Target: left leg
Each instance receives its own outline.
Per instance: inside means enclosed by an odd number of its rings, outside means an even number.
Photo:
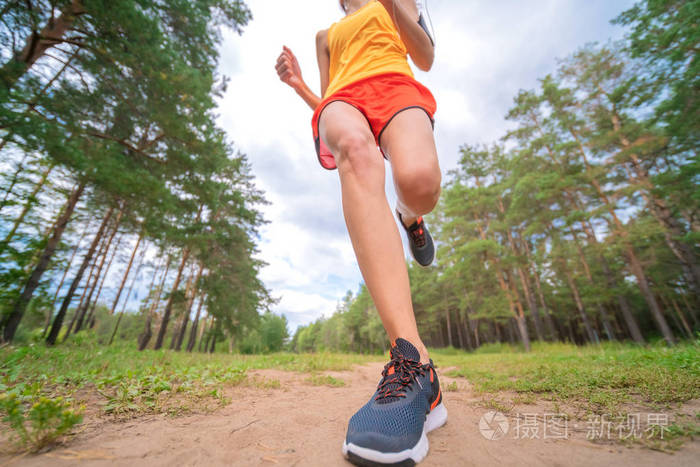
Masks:
[[[340,177],[344,217],[362,275],[389,337],[392,342],[401,337],[410,341],[418,348],[423,362],[428,364],[429,356],[419,337],[412,306],[408,276],[400,236],[385,194],[384,179],[385,166],[365,117],[354,107],[344,102],[332,102],[324,109],[319,122],[319,133],[335,156]]]
[[[354,414],[349,423],[343,451],[353,463],[360,465],[413,465],[424,458],[429,448],[427,433],[443,425],[447,419],[447,411],[443,403],[439,381],[432,360],[422,366],[418,361],[423,360],[416,345],[423,345],[419,337],[396,338],[391,351],[391,360],[382,374],[382,379],[374,395],[367,404]],[[404,224],[409,221],[412,230],[417,217],[431,211],[437,202],[440,191],[440,173],[430,121],[426,113],[420,109],[408,109],[397,114],[386,127],[380,137],[380,145],[392,164],[392,171]],[[396,311],[389,311],[387,321],[400,320]],[[406,269],[403,261],[400,268],[402,275]],[[422,221],[416,224],[424,227]]]
[[[390,161],[392,168],[392,173],[398,199],[398,209],[406,226],[410,226],[417,218],[432,211],[439,198],[441,187],[441,175],[430,118],[425,111],[419,108],[410,108],[397,113],[381,134],[379,144]]]

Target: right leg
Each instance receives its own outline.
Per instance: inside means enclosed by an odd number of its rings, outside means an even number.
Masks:
[[[400,236],[387,200],[384,187],[385,171],[384,163],[366,119],[358,109],[344,102],[337,101],[326,105],[319,120],[319,134],[334,155],[340,176],[344,216],[361,272],[391,342],[401,337],[414,344],[419,352],[423,363],[428,363],[428,353],[419,336],[412,305],[407,269]]]

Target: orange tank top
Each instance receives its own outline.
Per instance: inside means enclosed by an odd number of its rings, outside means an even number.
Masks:
[[[390,16],[383,5],[375,0],[371,0],[356,11],[330,26],[328,33],[328,42],[330,58],[329,73],[329,85],[323,97],[329,96],[338,90],[363,78],[386,73],[400,73],[414,77],[407,60],[407,51]]]

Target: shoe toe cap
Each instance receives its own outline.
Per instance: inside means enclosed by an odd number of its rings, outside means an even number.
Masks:
[[[399,407],[379,407],[368,405],[359,410],[349,421],[346,442],[362,447],[385,452],[399,452],[413,447],[419,440],[422,434],[425,418],[426,408],[417,398],[409,404],[403,404]]]

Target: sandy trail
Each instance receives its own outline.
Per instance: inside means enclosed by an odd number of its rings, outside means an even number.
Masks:
[[[275,370],[250,371],[249,375],[259,379],[278,379],[282,385],[278,390],[244,386],[226,389],[232,403],[214,412],[174,418],[164,415],[142,417],[119,423],[102,417],[96,420],[86,417],[85,426],[66,444],[45,453],[17,458],[0,458],[0,464],[36,466],[89,466],[118,465],[122,466],[223,465],[246,466],[250,465],[349,466],[340,451],[348,419],[367,399],[373,391],[383,364],[371,363],[343,372],[323,372],[342,379],[346,384],[342,387],[313,386],[306,381],[309,375]],[[443,384],[457,380],[460,390],[443,393],[449,415],[447,425],[429,434],[430,452],[420,466],[571,466],[606,465],[663,466],[700,465],[700,441],[687,442],[679,452],[670,454],[637,447],[626,447],[619,444],[596,444],[586,440],[586,428],[570,429],[568,439],[542,439],[541,428],[539,439],[516,438],[510,433],[498,440],[485,440],[478,428],[480,418],[489,410],[476,403],[481,399],[472,394],[465,380],[443,377]]]

